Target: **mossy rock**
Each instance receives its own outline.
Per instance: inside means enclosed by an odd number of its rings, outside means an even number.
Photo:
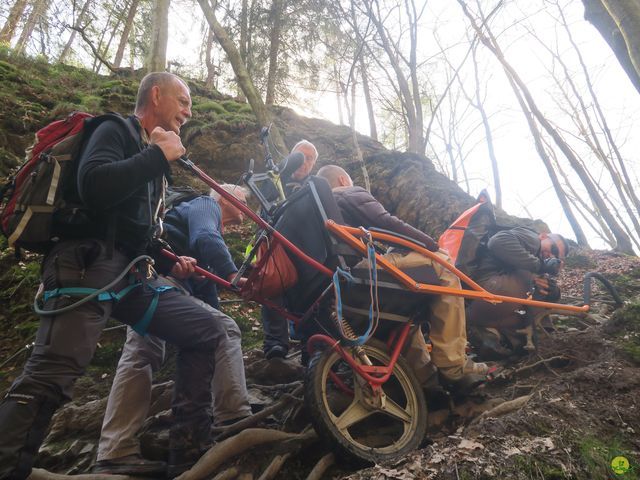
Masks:
[[[1,147],[0,148],[0,176],[4,177],[8,175],[20,162],[20,158],[12,153]]]
[[[225,110],[229,112],[236,113],[240,111],[240,110],[245,104],[240,103],[232,100],[228,100],[221,102],[221,103]]]
[[[224,107],[219,103],[215,101],[209,101],[194,105],[191,109],[195,112],[201,113],[208,112],[212,112],[216,114],[224,114],[226,111]]]
[[[81,98],[81,104],[84,110],[90,113],[98,113],[103,111],[103,100],[101,97],[92,95],[86,95]]]
[[[19,81],[21,80],[18,69],[13,65],[5,61],[0,60],[0,77],[2,80]]]

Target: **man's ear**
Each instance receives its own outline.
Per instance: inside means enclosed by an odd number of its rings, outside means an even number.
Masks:
[[[151,90],[150,94],[151,96],[151,100],[154,106],[158,106],[160,102],[160,88],[158,85],[154,85]]]
[[[540,240],[544,240],[544,239],[548,238],[548,234],[545,232],[543,232],[539,234],[539,238]]]
[[[340,186],[348,186],[349,184],[349,183],[346,176],[344,175],[340,175],[339,178],[339,182]]]

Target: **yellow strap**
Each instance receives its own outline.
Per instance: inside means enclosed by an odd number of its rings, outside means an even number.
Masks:
[[[53,212],[53,207],[45,206],[32,206],[27,208],[18,225],[14,231],[8,239],[9,245],[12,247],[26,228],[29,221],[34,214],[41,213],[48,213]]]
[[[53,205],[55,199],[55,195],[59,184],[61,168],[58,161],[54,156],[54,169],[51,182],[47,196],[46,201],[46,205]]]

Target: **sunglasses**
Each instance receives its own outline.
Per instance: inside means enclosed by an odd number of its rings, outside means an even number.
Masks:
[[[560,252],[559,248],[555,242],[552,242],[550,247],[550,251],[551,253],[554,257],[559,259],[562,260],[560,257]]]

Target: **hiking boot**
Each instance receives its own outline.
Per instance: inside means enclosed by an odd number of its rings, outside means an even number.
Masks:
[[[159,461],[153,461],[142,458],[138,453],[113,459],[97,461],[90,471],[95,474],[109,474],[120,475],[143,476],[164,477],[167,470],[167,466],[165,462]]]
[[[279,345],[275,345],[268,349],[265,353],[265,357],[268,361],[274,358],[279,358],[284,359],[288,353],[288,349],[286,347]]]
[[[473,374],[486,376],[489,372],[492,369],[493,365],[488,363],[484,363],[474,362],[471,358],[467,358],[463,368],[462,374]]]
[[[465,372],[465,369],[479,368],[474,362],[470,362],[475,366],[470,366],[468,359],[464,367],[457,366],[440,368],[439,371],[441,383],[451,392],[456,394],[463,395],[467,394],[487,381],[486,375],[468,372]]]

